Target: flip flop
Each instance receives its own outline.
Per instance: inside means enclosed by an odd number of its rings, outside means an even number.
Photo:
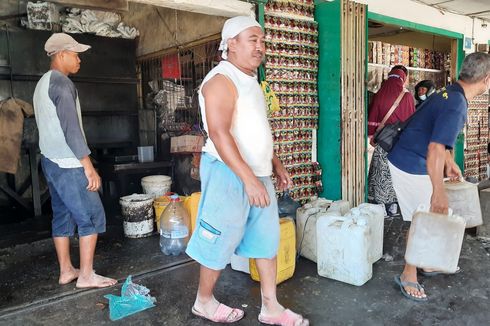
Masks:
[[[415,288],[419,291],[423,290],[423,287],[417,282],[411,282],[401,281],[401,280],[400,276],[395,276],[394,279],[395,283],[399,286],[402,294],[409,299],[419,302],[424,302],[428,301],[428,296],[419,298],[412,295],[407,292],[404,287],[407,286]]]
[[[423,269],[419,269],[418,272],[423,276],[427,277],[431,277],[439,275],[452,275],[460,273],[461,271],[459,265],[454,273],[448,273],[437,271],[427,272],[429,271],[424,271]]]
[[[202,318],[218,323],[233,323],[238,321],[242,319],[245,314],[243,310],[235,308],[230,307],[220,303],[213,316],[209,317],[200,312],[193,306],[191,311],[195,315]]]
[[[295,326],[298,321],[302,321],[301,326],[308,326],[309,324],[308,319],[304,319],[301,315],[295,313],[288,309],[285,309],[280,315],[273,317],[266,317],[259,314],[258,318],[259,322],[265,324],[269,325],[290,326]]]

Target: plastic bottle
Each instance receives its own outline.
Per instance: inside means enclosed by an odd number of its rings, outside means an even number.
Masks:
[[[190,220],[188,215],[182,204],[180,198],[176,193],[170,197],[170,202],[162,214],[160,220],[160,247],[162,252],[166,255],[172,255],[176,256],[179,255],[185,251],[189,238]]]

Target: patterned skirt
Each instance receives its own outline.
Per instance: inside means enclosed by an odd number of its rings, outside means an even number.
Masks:
[[[379,146],[376,145],[372,158],[369,170],[368,179],[368,199],[369,203],[384,204],[388,206],[397,202],[397,198],[393,186],[387,158],[388,153]]]

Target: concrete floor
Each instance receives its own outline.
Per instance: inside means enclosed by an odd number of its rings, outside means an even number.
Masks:
[[[305,259],[298,260],[294,277],[278,286],[278,295],[284,305],[307,316],[313,325],[490,325],[490,289],[489,285],[490,267],[490,244],[479,241],[470,235],[466,236],[459,264],[463,272],[456,275],[421,279],[431,300],[426,303],[416,303],[404,298],[393,282],[393,276],[401,272],[403,264],[403,244],[407,225],[399,220],[386,220],[385,235],[385,253],[393,257],[392,261],[381,260],[374,265],[374,277],[361,288],[320,277],[316,274],[316,265]],[[109,289],[76,290],[74,284],[63,286],[57,285],[57,269],[55,253],[50,239],[0,250],[0,325],[97,325],[110,324],[107,301],[103,296],[109,293],[120,295],[120,285]],[[160,253],[157,235],[144,239],[124,239],[119,228],[111,228],[101,239],[98,245],[95,270],[100,273],[122,280],[131,273],[134,281],[148,287],[157,300],[156,307],[128,317],[118,322],[127,325],[213,325],[193,316],[190,312],[198,282],[198,265],[185,256],[167,257]],[[246,317],[236,325],[258,325],[257,318],[260,308],[260,287],[246,275],[227,268],[223,273],[216,290],[216,297],[227,304],[242,307],[246,312]],[[74,249],[74,261],[78,259]]]

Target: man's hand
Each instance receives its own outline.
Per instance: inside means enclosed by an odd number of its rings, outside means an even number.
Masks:
[[[276,177],[279,190],[283,191],[293,186],[293,183],[291,178],[288,172],[276,155],[275,156],[274,154],[272,164],[273,162],[273,172]]]
[[[93,191],[93,192],[98,191],[101,185],[101,179],[94,167],[91,161],[89,156],[84,156],[80,161],[84,169],[85,176],[87,177],[88,183],[86,190]]]
[[[448,198],[447,196],[444,188],[441,188],[434,191],[431,197],[431,206],[430,211],[436,213],[447,215],[448,213]]]
[[[263,208],[270,205],[270,198],[268,194],[267,190],[264,185],[257,177],[252,177],[248,182],[244,182],[245,190],[248,196],[250,205]]]
[[[460,169],[458,165],[455,163],[451,153],[448,151],[446,151],[446,159],[444,168],[445,172],[445,176],[449,178],[452,181],[460,180],[462,178],[462,174]]]

